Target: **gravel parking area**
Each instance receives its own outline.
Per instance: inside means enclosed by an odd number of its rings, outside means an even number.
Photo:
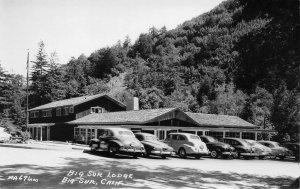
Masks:
[[[75,150],[56,148],[47,149],[21,148],[17,148],[0,145],[0,189],[13,188],[165,188],[258,188],[288,188],[300,174],[300,165],[292,160],[279,161],[281,160],[240,160],[236,159],[230,160],[203,158],[199,160],[191,158],[185,159],[175,158],[162,159],[154,157],[134,159],[128,156],[119,156],[115,158],[108,157],[104,154],[90,154],[89,151]]]

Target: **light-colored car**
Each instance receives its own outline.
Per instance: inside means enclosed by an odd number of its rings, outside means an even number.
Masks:
[[[273,155],[272,156],[272,151],[269,147],[265,146],[262,144],[254,140],[245,139],[250,145],[254,150],[255,151],[253,152],[258,154],[258,158],[260,159],[264,159],[266,157],[272,157]]]
[[[135,136],[132,131],[129,130],[124,128],[106,128],[104,129],[98,129],[102,132],[99,132],[99,139],[93,139],[91,140],[90,145],[91,151],[103,151],[107,152],[110,156],[114,156],[116,154],[126,154],[134,156],[135,158],[140,155],[146,152],[143,145]]]
[[[1,127],[0,128],[0,142],[4,142],[10,140],[12,136],[10,135],[12,134],[7,133],[5,130],[5,128]]]
[[[203,155],[209,155],[209,151],[205,143],[201,141],[200,137],[196,135],[187,133],[170,133],[167,138],[167,139],[164,140],[165,143],[172,147],[177,154],[182,158],[186,158],[188,156],[192,156],[198,159]]]
[[[281,159],[284,159],[285,157],[290,155],[291,154],[290,150],[283,146],[277,142],[271,141],[257,141],[263,145],[268,147],[272,150],[272,154],[276,160],[277,156],[278,157]]]

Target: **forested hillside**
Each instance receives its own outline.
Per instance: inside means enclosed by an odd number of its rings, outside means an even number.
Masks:
[[[137,40],[132,43],[128,36],[123,42],[119,41],[113,46],[99,49],[88,56],[82,55],[77,58],[73,58],[66,64],[60,65],[55,52],[49,56],[45,52],[45,44],[41,41],[32,68],[30,91],[30,108],[56,100],[91,94],[108,93],[123,101],[129,96],[139,96],[141,109],[172,107],[178,107],[186,111],[220,114],[236,115],[264,129],[276,129],[279,134],[276,139],[281,140],[299,140],[300,112],[300,80],[299,33],[299,0],[227,0],[212,10],[180,25],[174,30],[150,28],[148,32],[141,34]],[[9,107],[13,110],[12,106],[5,105],[5,100],[0,99],[2,109]],[[19,100],[19,106],[24,106],[24,95]],[[6,92],[1,90],[1,97],[7,96]]]

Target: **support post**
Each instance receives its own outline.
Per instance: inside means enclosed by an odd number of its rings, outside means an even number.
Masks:
[[[42,141],[43,129],[42,125],[40,128],[40,141]]]
[[[87,144],[88,131],[88,129],[85,129],[85,144]]]

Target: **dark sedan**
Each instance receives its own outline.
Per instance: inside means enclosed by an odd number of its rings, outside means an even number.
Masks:
[[[292,152],[291,155],[294,156],[296,161],[299,161],[300,151],[299,153],[300,144],[298,143],[286,143],[282,145],[284,146],[290,150]]]
[[[158,140],[156,136],[151,134],[145,133],[135,133],[136,138],[144,145],[145,149],[145,151],[144,156],[146,157],[150,155],[160,156],[164,159],[169,156],[171,156],[174,150],[173,148],[162,142]]]
[[[110,156],[115,156],[115,154],[126,154],[134,156],[135,158],[139,155],[144,153],[145,151],[143,144],[138,140],[135,137],[132,131],[122,128],[104,128],[106,129],[102,129],[102,131],[100,135],[99,134],[99,139],[92,139],[90,143],[90,147],[92,152],[97,151],[103,151],[107,152]]]
[[[232,157],[237,153],[235,152],[234,151],[234,147],[233,147],[230,145],[219,141],[215,138],[210,136],[200,136],[201,140],[206,144],[210,152],[210,156],[213,158],[219,158],[217,157],[227,158]]]
[[[238,138],[235,138],[227,137],[225,138],[221,138],[220,141],[231,145],[234,147],[237,153],[237,157],[239,158],[243,157],[249,159],[249,158],[253,158],[258,157],[258,154],[254,152],[254,150],[250,145],[249,143],[242,139]]]

